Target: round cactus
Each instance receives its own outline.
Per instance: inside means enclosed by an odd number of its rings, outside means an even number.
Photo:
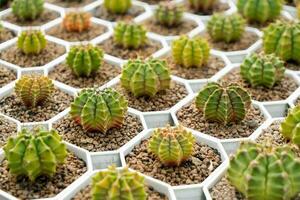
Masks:
[[[183,10],[182,6],[169,2],[164,2],[160,3],[158,8],[155,11],[155,18],[158,23],[164,26],[171,27],[175,26],[181,23],[183,15]]]
[[[89,13],[85,12],[77,12],[73,11],[75,12],[70,12],[66,14],[63,20],[63,26],[67,31],[72,32],[82,32],[88,30],[91,26],[91,19],[90,21],[91,16]]]
[[[210,49],[209,45],[207,41],[201,38],[196,38],[190,39],[186,36],[181,36],[180,38],[172,42],[172,53],[175,64],[176,63],[182,66],[187,68],[192,67],[200,67],[206,64],[209,58],[210,54]]]
[[[197,11],[202,12],[207,12],[213,9],[214,6],[217,2],[217,0],[189,0],[189,4],[191,8]]]
[[[59,164],[63,164],[67,155],[67,151],[66,147],[57,131],[53,130],[49,131],[41,130],[36,130],[32,132],[23,129],[17,136],[9,138],[7,143],[4,147],[5,154],[8,164],[9,172],[14,175],[19,176],[23,175],[28,177],[32,182],[41,175],[52,176],[56,173],[56,169]]]
[[[44,34],[40,31],[35,31],[31,30],[29,31],[22,31],[18,38],[17,45],[17,46],[23,53],[28,54],[38,54],[45,48],[47,44],[47,40],[45,38]]]
[[[16,94],[22,101],[25,106],[30,107],[35,107],[39,105],[41,105],[47,101],[52,94],[54,89],[54,86],[51,80],[47,77],[35,74],[31,75],[24,75],[16,82],[15,89]]]
[[[44,0],[13,0],[12,5],[12,11],[13,13],[18,19],[23,21],[28,20],[33,20],[40,16],[44,9]]]
[[[228,43],[232,42],[237,41],[241,38],[245,31],[245,21],[239,14],[235,14],[227,16],[223,14],[214,14],[207,24],[207,30],[211,38],[215,41],[223,41]]]
[[[102,64],[103,58],[104,55],[103,50],[98,47],[97,47],[90,44],[88,45],[84,45],[72,46],[70,50],[66,59],[66,62],[76,76],[85,77],[87,77],[94,74],[98,71]]]
[[[300,105],[297,106],[290,110],[287,116],[283,122],[281,123],[280,130],[281,134],[287,139],[300,147]]]
[[[166,166],[179,166],[185,161],[189,159],[193,152],[193,148],[195,143],[195,139],[191,132],[187,131],[182,126],[171,128],[173,127],[167,127],[154,130],[153,134],[149,141],[148,147],[149,151],[159,158],[160,161]]]
[[[158,92],[169,88],[171,79],[170,76],[170,72],[165,61],[154,59],[147,61],[142,61],[138,59],[136,60],[130,60],[123,68],[121,79],[121,83],[124,88],[132,92],[136,97],[141,96],[148,96],[152,97]]]
[[[70,114],[75,121],[82,126],[85,131],[99,131],[105,133],[111,128],[117,127],[121,127],[123,123],[125,114],[127,110],[127,100],[116,91],[110,88],[101,91],[94,89],[88,89],[82,90],[71,105],[71,109]]]
[[[271,88],[277,83],[282,80],[284,76],[285,70],[284,62],[277,57],[272,54],[267,55],[263,54],[258,54],[254,53],[250,55],[245,59],[240,67],[241,71],[241,75],[243,79],[249,83],[254,87],[258,86],[262,86],[266,87]]]
[[[130,0],[104,0],[104,5],[107,10],[112,13],[117,14],[123,14],[127,13],[129,9],[130,9],[132,5],[132,1]]]

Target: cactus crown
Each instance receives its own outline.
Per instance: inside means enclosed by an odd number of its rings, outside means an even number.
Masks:
[[[67,155],[67,151],[66,147],[57,131],[53,130],[49,131],[41,130],[30,131],[23,129],[17,136],[9,138],[7,143],[4,147],[5,156],[8,162],[8,167],[11,174],[18,176],[24,175],[28,177],[32,182],[38,177],[42,175],[52,176],[56,173],[56,169],[59,164],[63,164]]]
[[[149,151],[159,158],[162,163],[167,166],[180,166],[180,164],[189,159],[193,152],[193,148],[195,143],[195,139],[191,132],[187,131],[181,126],[172,128],[168,126],[164,128],[155,129],[152,136],[149,141],[148,147]]]
[[[154,59],[151,59],[147,61],[143,61],[138,59],[136,60],[129,60],[127,64],[123,68],[121,79],[121,83],[124,88],[132,92],[136,97],[141,96],[150,96],[150,97],[154,96],[158,92],[170,88],[170,83],[171,79],[170,74],[166,61]]]
[[[89,13],[81,11],[80,12],[76,11],[74,11],[66,14],[63,20],[63,26],[67,31],[72,32],[82,32],[88,30],[91,26],[91,19],[90,21],[91,16]]]
[[[44,9],[43,7],[44,5],[44,0],[13,0],[12,5],[12,11],[13,13],[18,19],[23,21],[28,20],[33,20],[40,16]]]
[[[161,3],[160,3],[158,8],[155,11],[155,17],[156,21],[160,24],[168,27],[172,27],[177,25],[181,23],[183,15],[183,7],[180,5],[169,2],[163,2]]]
[[[124,48],[129,48],[136,49],[146,44],[147,40],[146,33],[146,31],[142,25],[132,24],[131,23],[119,22],[116,26],[114,30],[114,40],[116,44],[121,46]]]
[[[280,130],[281,134],[287,139],[300,147],[300,105],[297,106],[290,110],[287,116],[283,122],[281,123]]]
[[[112,13],[117,14],[125,14],[130,9],[132,5],[132,1],[130,0],[104,0],[104,5],[107,10]]]
[[[24,75],[16,82],[15,89],[16,94],[22,101],[25,106],[30,107],[35,107],[39,105],[41,105],[47,101],[52,94],[54,90],[54,86],[51,80],[47,77],[35,74],[31,75]]]
[[[101,91],[94,89],[86,89],[82,90],[71,105],[71,109],[70,114],[77,124],[81,124],[85,131],[99,131],[105,133],[111,128],[118,127],[122,126],[126,111],[127,111],[127,100],[122,96],[115,90],[110,88],[108,88]]]
[[[251,142],[246,142],[241,144],[239,149],[235,155],[231,160],[227,175],[227,177],[231,184],[236,187],[237,190],[244,194],[247,199],[258,199],[279,200],[284,199],[288,200],[295,196],[300,190],[300,161],[289,146],[271,147],[273,146],[262,144],[258,144]]]
[[[181,36],[180,38],[172,42],[172,55],[175,63],[187,68],[192,67],[200,67],[206,64],[209,58],[210,54],[210,49],[209,45],[207,41],[199,37],[190,39],[186,36]]]
[[[201,12],[207,13],[208,11],[212,10],[217,1],[218,0],[189,0],[190,7],[195,10]]]
[[[98,71],[102,64],[104,54],[103,50],[96,46],[94,46],[90,44],[86,45],[82,45],[72,46],[70,50],[66,59],[66,62],[76,76],[85,77],[87,77],[94,74]]]
[[[18,38],[17,45],[17,46],[23,53],[28,54],[38,54],[45,48],[47,44],[47,39],[46,41],[44,34],[40,31],[34,30],[30,30],[28,31],[22,31]]]

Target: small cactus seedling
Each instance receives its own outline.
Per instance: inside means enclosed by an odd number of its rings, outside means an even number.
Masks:
[[[98,47],[88,44],[89,45],[84,45],[72,46],[70,50],[66,59],[66,62],[76,76],[85,77],[87,77],[94,74],[98,71],[102,64],[103,58],[104,55],[103,50]]]
[[[181,23],[183,15],[183,10],[182,6],[169,2],[164,2],[160,3],[158,8],[156,9],[155,14],[155,18],[158,23],[164,26],[171,27],[177,26],[177,25]]]
[[[272,88],[275,84],[282,80],[284,76],[285,69],[284,62],[279,58],[272,54],[264,55],[266,54],[258,54],[254,53],[250,55],[245,59],[240,67],[241,71],[241,75],[243,79],[249,83],[254,87],[259,86],[263,86],[268,88]]]
[[[43,11],[44,9],[44,0],[13,0],[12,5],[12,11],[15,16],[20,20],[22,21],[29,20],[33,20],[38,18]]]
[[[175,63],[187,68],[194,67],[200,67],[206,64],[209,58],[210,54],[210,49],[209,45],[207,41],[201,38],[195,38],[191,39],[186,36],[181,36],[180,38],[172,42],[172,53],[173,59]]]
[[[7,143],[4,147],[5,154],[8,164],[9,172],[14,175],[19,176],[27,176],[31,181],[35,181],[36,178],[42,175],[45,175],[51,177],[56,173],[57,166],[64,163],[65,159],[67,156],[67,151],[66,147],[57,131],[53,130],[49,131],[41,130],[36,130],[31,132],[24,129],[16,136],[9,138]]]
[[[107,170],[99,172],[92,178],[92,188],[91,192],[92,196],[92,200],[147,200],[147,194],[145,188],[144,178],[136,172],[129,171],[128,168],[117,170],[115,166],[109,166]]]
[[[25,106],[30,107],[35,107],[39,105],[41,105],[47,101],[52,94],[54,89],[54,86],[51,80],[47,77],[35,74],[31,75],[24,75],[16,82],[15,89],[16,94],[22,101]]]
[[[99,131],[105,133],[111,128],[118,127],[122,126],[127,108],[127,100],[116,91],[113,89],[109,88],[101,91],[94,89],[88,89],[82,90],[71,105],[71,109],[70,114],[75,121],[82,126],[85,131]]]
[[[148,96],[152,97],[158,92],[169,88],[171,79],[169,70],[166,62],[161,60],[153,59],[147,61],[143,61],[138,59],[136,60],[129,60],[127,64],[123,68],[121,79],[121,83],[124,88],[132,92],[135,97],[144,96]]]
[[[38,54],[45,48],[47,44],[47,40],[45,38],[44,34],[40,31],[28,30],[30,31],[22,31],[18,38],[17,45],[17,46],[23,53],[28,54]]]
[[[91,19],[90,21],[91,16],[89,13],[80,11],[81,12],[79,12],[73,11],[75,12],[70,12],[66,14],[63,20],[63,26],[65,29],[66,30],[70,32],[82,32],[88,30],[91,26]]]
[[[132,0],[104,0],[104,5],[107,10],[112,13],[117,14],[123,14],[127,13],[130,8],[131,8],[132,4]]]
[[[243,142],[237,152],[230,161],[230,165],[227,173],[227,177],[230,183],[249,200],[289,200],[291,199],[300,192],[300,160],[291,149],[291,146],[281,146],[275,147],[268,144],[258,144],[251,142]]]
[[[149,141],[148,147],[149,151],[159,158],[160,161],[166,166],[179,166],[185,161],[189,159],[193,152],[193,148],[195,143],[195,139],[191,132],[187,131],[182,126],[171,128],[173,127],[167,127],[154,130],[153,134]]]
[[[245,117],[251,104],[251,98],[247,91],[242,88],[236,84],[232,84],[226,87],[224,87],[217,83],[212,82],[207,84],[199,93],[196,99],[196,107],[203,112],[205,119],[209,121],[218,122],[222,123],[226,125],[233,122],[238,122],[242,121]]]
[[[237,41],[241,38],[245,31],[245,20],[238,14],[234,14],[227,16],[223,14],[214,14],[207,24],[207,30],[211,38],[215,41],[223,41],[228,43]]]
[[[205,12],[205,13],[211,10],[213,10],[214,5],[219,1],[217,0],[189,0],[189,4],[192,9],[199,12]]]
[[[283,122],[281,123],[280,130],[281,134],[287,139],[300,147],[300,105],[297,106],[290,110],[287,116]]]

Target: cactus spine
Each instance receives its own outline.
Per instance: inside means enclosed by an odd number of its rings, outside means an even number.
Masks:
[[[82,32],[90,29],[91,25],[91,19],[90,21],[91,16],[89,13],[85,12],[79,12],[73,11],[75,12],[70,12],[66,14],[63,20],[63,26],[67,31],[72,32]]]
[[[158,8],[155,11],[155,15],[156,21],[160,24],[168,27],[172,27],[176,26],[181,23],[183,15],[183,7],[176,4],[168,2],[163,2],[161,3],[160,3]]]
[[[130,9],[132,5],[132,1],[130,0],[104,0],[104,5],[107,10],[112,13],[117,14],[123,14],[127,13],[129,9]]]
[[[18,19],[23,21],[28,20],[34,20],[38,18],[43,11],[44,10],[43,5],[44,7],[44,0],[13,0],[12,5],[12,11],[13,13]]]
[[[189,0],[190,7],[195,10],[201,12],[207,12],[213,9],[214,5],[216,4],[217,0]]]
[[[290,110],[287,116],[283,122],[281,123],[280,130],[281,134],[287,139],[300,147],[300,105],[297,106]]]
[[[17,46],[23,53],[28,54],[37,54],[41,53],[42,50],[45,49],[46,45],[47,45],[47,41],[45,38],[44,34],[40,31],[35,31],[32,30],[28,31],[22,31],[18,38],[17,45]]]

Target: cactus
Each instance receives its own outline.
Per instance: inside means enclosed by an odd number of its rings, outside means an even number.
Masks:
[[[210,49],[209,45],[207,41],[199,37],[191,39],[190,39],[186,36],[181,36],[180,38],[172,42],[172,53],[174,61],[177,64],[187,68],[194,67],[200,67],[206,64],[209,58],[210,54]]]
[[[281,134],[287,139],[300,147],[300,105],[297,106],[290,110],[287,116],[283,122],[281,123],[280,130]]]
[[[281,146],[275,147],[268,144],[258,144],[251,142],[245,142],[240,145],[240,148],[230,161],[230,165],[227,173],[227,177],[230,183],[249,200],[289,200],[291,199],[300,192],[300,159],[295,155],[290,146]]]
[[[284,62],[277,57],[272,54],[267,55],[263,54],[258,54],[254,53],[250,55],[245,59],[240,67],[241,70],[240,73],[243,79],[249,83],[254,87],[259,86],[263,86],[268,88],[272,88],[275,84],[282,80],[284,76],[285,70]]]
[[[213,83],[209,83],[201,90],[196,98],[196,106],[199,110],[203,112],[205,119],[209,121],[219,122],[226,125],[233,122],[239,122],[244,119],[251,104],[251,98],[247,91],[242,88],[236,84],[232,84],[226,87],[224,87],[217,83],[211,82]]]
[[[181,23],[183,15],[183,10],[182,6],[169,2],[163,2],[161,3],[160,3],[158,8],[155,11],[155,17],[156,21],[160,24],[168,27],[172,27],[176,26]]]
[[[182,126],[171,128],[173,127],[167,127],[154,130],[153,134],[149,141],[148,150],[158,157],[161,162],[166,166],[179,166],[185,161],[189,159],[193,152],[193,148],[195,143],[195,139],[191,132],[187,131]]]
[[[227,43],[234,42],[240,40],[245,31],[245,20],[238,14],[234,14],[227,16],[223,14],[214,14],[207,24],[207,30],[211,38],[215,41],[223,41]]]
[[[15,16],[20,20],[22,21],[29,20],[34,20],[38,18],[43,11],[44,9],[44,0],[13,0],[12,5],[12,11]]]
[[[52,94],[54,89],[54,86],[52,82],[48,77],[42,76],[35,74],[31,75],[24,75],[16,82],[15,89],[16,94],[22,101],[25,106],[30,107],[35,107],[39,105],[41,105],[47,101]]]
[[[91,16],[89,13],[85,12],[79,12],[73,11],[75,12],[70,12],[66,14],[63,20],[63,28],[70,32],[82,32],[90,29],[91,25],[91,19],[90,21]]]
[[[45,38],[44,34],[40,31],[35,31],[32,30],[28,31],[22,31],[18,38],[17,45],[17,46],[23,53],[28,54],[37,54],[41,53],[42,50],[45,49],[46,45],[47,45],[47,41]]]
[[[169,88],[171,79],[170,76],[170,72],[165,61],[155,59],[151,59],[147,61],[142,61],[138,59],[136,60],[129,60],[127,64],[123,68],[121,79],[121,83],[124,88],[132,92],[135,97],[144,96],[148,96],[152,97],[158,92]]]
[[[217,0],[189,0],[189,4],[192,9],[200,12],[207,12],[211,10],[213,10],[214,5],[219,1]]]
[[[4,147],[5,154],[8,164],[9,172],[14,175],[19,176],[23,175],[29,178],[29,180],[34,181],[38,176],[45,175],[51,177],[56,173],[57,166],[64,163],[68,153],[66,147],[57,131],[53,130],[50,131],[40,130],[29,131],[24,129],[16,136],[9,138],[7,143]]]
[[[94,89],[86,89],[82,90],[71,105],[71,109],[70,114],[76,123],[81,125],[85,131],[99,131],[105,133],[111,128],[117,127],[121,127],[123,123],[125,114],[127,110],[127,100],[116,91],[110,88],[101,91]]]
[[[103,50],[98,47],[97,47],[90,44],[86,45],[80,45],[71,47],[71,48],[66,59],[66,62],[76,76],[85,77],[87,77],[96,73],[101,66],[102,65],[103,57],[104,55]]]
[[[92,200],[146,200],[147,198],[146,190],[145,189],[144,178],[136,172],[130,172],[127,167],[118,171],[114,165],[113,166],[109,166],[107,170],[99,172],[93,176],[92,181],[92,187],[91,191],[92,195]]]
[[[123,47],[124,48],[129,48],[127,49],[133,48],[131,49],[136,49],[146,44],[147,40],[146,33],[146,31],[142,25],[132,24],[127,24],[123,22],[119,22],[116,26],[114,30],[114,40],[116,44]]]
[[[117,14],[123,14],[127,13],[129,9],[130,9],[132,5],[132,1],[130,0],[104,0],[104,5],[107,10],[112,13]]]

